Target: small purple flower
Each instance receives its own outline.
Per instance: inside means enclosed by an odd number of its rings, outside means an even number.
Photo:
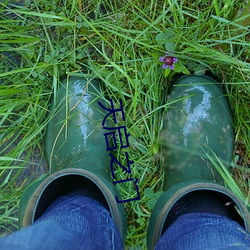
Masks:
[[[176,57],[173,57],[168,54],[170,53],[165,53],[165,57],[160,57],[159,60],[160,61],[164,63],[162,67],[164,69],[168,68],[169,66],[170,70],[172,70],[174,69],[174,63],[176,63],[178,61]]]

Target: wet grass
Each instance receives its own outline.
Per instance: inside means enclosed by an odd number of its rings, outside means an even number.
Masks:
[[[34,152],[38,149],[43,158],[43,137],[47,122],[46,116],[50,98],[55,95],[60,81],[68,76],[83,75],[89,79],[96,78],[101,79],[103,92],[112,98],[117,107],[121,98],[124,106],[127,130],[130,134],[130,146],[127,152],[134,163],[132,167],[132,177],[138,180],[141,200],[125,203],[127,215],[128,229],[126,245],[135,248],[144,249],[146,245],[146,230],[151,211],[161,191],[163,177],[159,161],[159,135],[161,124],[161,115],[169,106],[164,102],[165,92],[174,74],[179,72],[201,74],[209,71],[216,75],[227,91],[234,115],[235,129],[235,150],[232,174],[234,181],[226,183],[235,189],[235,180],[240,190],[240,194],[247,203],[250,197],[249,181],[250,175],[250,126],[249,122],[250,112],[250,86],[249,37],[249,15],[245,1],[233,0],[215,1],[149,1],[126,1],[117,3],[105,0],[94,0],[90,1],[74,0],[49,1],[45,0],[30,1],[26,0],[23,6],[20,1],[5,1],[0,2],[0,132],[0,228],[3,233],[13,229],[6,225],[16,225],[19,199],[26,186],[31,181],[31,177],[26,175],[22,180],[18,179],[26,167],[31,164],[35,169],[40,162],[33,162]],[[178,61],[174,71],[163,70],[159,59],[166,51],[173,52]],[[121,183],[118,187],[123,199],[136,198],[136,188],[129,183]],[[125,150],[116,150],[117,158],[126,165]],[[120,171],[121,179],[127,179],[126,173]],[[124,125],[122,119],[119,124]]]

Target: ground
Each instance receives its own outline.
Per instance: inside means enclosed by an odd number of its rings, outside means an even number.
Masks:
[[[235,150],[231,173],[234,178],[228,186],[232,188],[236,182],[240,189],[242,198],[249,207],[250,192],[249,188],[250,168],[250,102],[250,84],[249,37],[249,2],[244,0],[202,1],[198,0],[174,1],[157,1],[151,0],[117,1],[99,0],[81,1],[57,0],[13,1],[3,0],[0,4],[0,117],[0,233],[4,235],[16,229],[19,202],[21,195],[29,183],[49,170],[43,152],[43,140],[48,117],[48,109],[51,98],[55,95],[61,80],[73,75],[83,75],[89,79],[100,78],[104,95],[112,97],[117,106],[119,98],[123,100],[127,126],[130,134],[130,147],[128,152],[134,162],[132,176],[137,178],[141,196],[140,200],[125,204],[127,214],[128,230],[126,245],[138,249],[145,249],[146,228],[152,208],[161,192],[162,182],[162,169],[159,163],[159,134],[161,126],[161,116],[170,106],[164,102],[166,89],[176,73],[195,74],[213,73],[226,91],[233,111],[235,130]],[[159,57],[164,57],[166,52],[177,59],[173,69],[163,69]],[[117,186],[124,199],[137,196],[131,185]],[[117,150],[117,157],[125,163],[124,151]],[[119,170],[117,174],[124,176]]]

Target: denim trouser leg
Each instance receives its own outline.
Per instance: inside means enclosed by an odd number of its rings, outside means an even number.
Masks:
[[[31,226],[6,237],[0,239],[0,249],[7,250],[37,250],[57,250],[75,249],[73,250],[103,249],[107,250],[111,249],[118,250],[123,249],[123,244],[118,231],[108,211],[98,202],[91,198],[80,196],[72,197],[61,197],[51,205],[41,218]],[[250,235],[237,223],[225,217],[210,214],[200,213],[195,213],[191,214],[186,214],[178,218],[168,229],[163,235],[156,246],[156,250],[169,249],[169,250],[222,249],[235,249],[242,250],[250,249]]]
[[[180,216],[165,232],[160,239],[156,246],[155,250],[163,250],[167,249],[172,250],[193,250],[220,249],[229,250],[233,249],[242,250],[250,250],[250,235],[236,222],[231,220],[226,217],[220,216],[214,214],[198,213],[191,213]]]
[[[81,196],[73,196],[71,197],[61,197],[52,204],[42,216],[34,224],[29,227],[7,236],[0,239],[0,249],[7,250],[58,250],[79,250],[96,250],[110,250],[108,249],[118,250],[123,249],[123,244],[120,235],[116,226],[114,223],[109,211],[98,202],[92,198]]]

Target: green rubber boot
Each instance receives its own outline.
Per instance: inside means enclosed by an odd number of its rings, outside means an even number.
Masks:
[[[246,207],[237,196],[224,186],[224,182],[221,176],[211,162],[211,158],[216,161],[214,154],[221,160],[228,169],[232,159],[234,144],[234,134],[231,110],[226,96],[217,83],[212,79],[206,76],[191,76],[180,77],[174,84],[168,101],[170,106],[163,117],[163,127],[160,135],[161,145],[161,164],[164,168],[164,192],[157,202],[152,212],[151,217],[149,222],[147,244],[149,250],[154,249],[159,239],[166,229],[171,216],[171,210],[181,198],[187,197],[187,194],[198,191],[206,196],[206,191],[213,192],[212,195],[217,196],[226,201],[231,201],[226,204],[235,204],[241,216],[237,214],[239,218],[239,222],[246,230],[250,231],[250,216]]]
[[[46,177],[29,187],[23,195],[20,203],[19,224],[20,228],[33,224],[44,212],[48,206],[60,196],[74,192],[81,192],[81,194],[90,196],[101,202],[109,210],[124,242],[126,235],[126,219],[125,210],[122,204],[116,202],[116,196],[120,197],[114,185],[109,180],[111,179],[110,166],[110,159],[108,153],[104,135],[105,131],[102,127],[102,122],[105,116],[104,110],[98,105],[99,100],[105,107],[105,99],[100,95],[98,82],[94,80],[90,82],[81,77],[72,77],[68,81],[64,81],[60,87],[57,94],[56,100],[52,102],[50,115],[51,119],[48,124],[45,139],[45,152],[50,168],[50,174]],[[110,127],[106,119],[105,126]]]

